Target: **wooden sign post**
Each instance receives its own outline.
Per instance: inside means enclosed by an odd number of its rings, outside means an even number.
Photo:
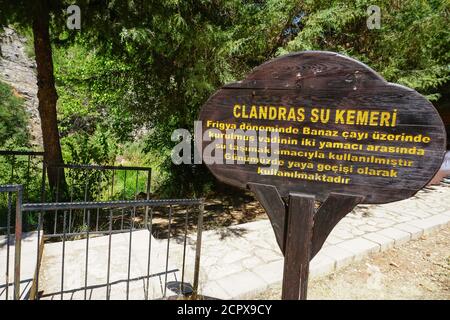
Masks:
[[[355,60],[335,53],[311,51],[286,55],[263,64],[255,69],[242,81],[225,85],[206,102],[200,113],[203,139],[198,148],[212,150],[211,154],[203,154],[203,159],[212,173],[221,181],[234,186],[251,190],[268,214],[279,246],[285,257],[282,295],[282,299],[306,299],[309,265],[310,260],[315,256],[336,224],[359,203],[386,203],[410,197],[427,184],[440,167],[445,153],[446,135],[442,121],[432,104],[414,90],[388,82],[367,66]],[[315,209],[316,201],[322,204]]]
[[[319,209],[315,211],[315,197],[311,195],[295,193],[291,193],[287,204],[282,200],[275,186],[252,183],[248,185],[270,217],[277,241],[285,257],[282,292],[282,298],[287,300],[300,299],[306,299],[309,265],[309,261],[319,252],[327,237],[337,223],[358,204],[363,200],[362,196],[349,195],[336,193],[331,193]]]

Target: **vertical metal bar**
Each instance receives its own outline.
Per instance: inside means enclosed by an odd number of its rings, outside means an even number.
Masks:
[[[88,179],[84,178],[86,179],[85,182],[85,187],[84,202],[87,202],[88,196]],[[83,212],[83,223],[85,226],[86,222],[86,209],[84,209]]]
[[[136,180],[135,191],[135,195],[134,199],[137,200],[138,192],[138,186],[139,172],[140,171],[136,170]]]
[[[195,263],[194,270],[193,293],[194,299],[196,299],[198,291],[199,274],[200,268],[201,245],[202,239],[203,219],[204,209],[204,205],[203,200],[202,202],[199,209],[199,213],[197,227],[197,233],[196,250]]]
[[[99,174],[99,178],[98,193],[99,199],[97,199],[97,201],[101,201],[101,195],[100,197],[101,189],[101,177],[102,171],[100,171]],[[98,207],[96,214],[96,231],[98,231],[99,219],[99,210],[100,210]]]
[[[63,234],[62,253],[62,258],[61,277],[61,300],[65,299],[64,298],[63,294],[64,290],[64,280],[65,260],[65,251],[66,231],[66,224],[67,212],[65,209],[63,216]],[[70,225],[70,220],[69,223]]]
[[[15,263],[14,286],[14,297],[15,301],[20,299],[20,284],[21,262],[21,250],[22,228],[22,203],[23,191],[22,186],[18,186],[17,193],[16,203],[15,240]]]
[[[147,272],[146,289],[147,287],[146,294],[146,300],[148,300],[149,292],[149,283],[150,271],[151,253],[152,233],[152,224],[153,212],[153,208],[151,208],[150,213],[150,226],[148,223],[148,213],[146,213],[146,225],[149,231],[148,253]],[[147,207],[147,212],[148,210],[148,205]]]
[[[126,184],[127,176],[127,172],[125,169],[124,174],[124,182],[123,189],[122,200],[125,200],[126,196]]]
[[[182,275],[180,287],[180,291],[183,295],[184,293],[184,285],[185,267],[186,250],[187,242],[188,223],[188,216],[189,212],[188,210],[189,208],[186,209],[185,222],[185,229],[184,240],[183,249],[182,268]]]
[[[96,231],[98,231],[99,219],[99,210],[101,209],[97,208],[96,221]]]
[[[148,253],[148,259],[147,272],[146,285],[145,300],[148,300],[149,294],[149,286],[150,266],[151,247],[152,229],[152,223],[151,225],[152,220],[150,220],[150,228],[149,230],[148,217],[149,207],[147,204],[145,207],[145,226],[149,232]],[[146,199],[149,200],[150,196],[150,186],[151,180],[150,182],[151,177],[150,170],[147,175]]]
[[[61,177],[61,170],[65,170],[63,169],[65,168],[59,167],[57,169],[57,181],[56,198],[56,202],[59,202],[60,183]]]
[[[149,171],[147,175],[146,192],[146,200],[149,200],[150,198],[150,188],[151,180],[150,182],[151,176]],[[147,204],[145,207],[145,214],[146,218],[148,217],[148,213],[149,207]],[[147,220],[146,223],[148,222]]]
[[[42,163],[42,171],[41,188],[41,202],[43,203],[45,202],[46,184],[46,175],[47,167],[44,159]]]
[[[15,161],[16,159],[14,154],[12,157],[11,171],[10,184],[13,184],[14,182],[14,171]]]
[[[114,191],[115,175],[115,171],[116,171],[114,168],[112,175],[111,191],[111,195],[109,200],[113,200],[114,198]]]
[[[87,224],[86,237],[87,235],[86,244],[85,263],[85,268],[84,295],[84,300],[86,300],[87,296],[87,290],[88,274],[88,270],[89,250],[89,239],[90,219],[90,210],[87,210]]]
[[[98,193],[98,197],[97,201],[102,201],[102,174],[104,174],[104,170],[100,170],[99,172],[98,183],[98,187],[97,191]]]
[[[110,274],[111,256],[111,252],[112,232],[112,210],[110,210],[109,223],[109,231],[108,250],[108,255],[107,274],[107,289],[106,296],[107,300],[110,300]]]
[[[148,182],[147,181],[148,189],[148,193],[150,193],[151,183],[152,169],[148,169],[147,178],[148,176],[147,180]]]
[[[35,300],[39,300],[39,294],[38,296],[39,290],[39,283],[40,267],[41,247],[40,242],[41,244],[41,230],[43,227],[43,211],[40,211],[38,217],[38,227],[37,234],[38,232],[37,243],[36,266],[36,270],[34,278],[36,284],[35,288],[35,292],[33,292],[33,297],[34,295]]]
[[[30,171],[31,159],[31,155],[28,155],[27,171],[27,175],[25,187],[25,191],[24,198],[27,203],[29,199],[29,184],[31,179],[30,178]]]
[[[164,293],[163,297],[166,297],[167,279],[168,268],[169,256],[170,243],[171,229],[172,208],[172,205],[170,205],[169,210],[168,232],[167,248],[166,253],[166,265],[165,274],[164,289]]]
[[[125,169],[124,180],[124,184],[123,189],[122,200],[125,200],[126,196],[126,182],[127,176],[127,172]],[[122,209],[121,224],[121,230],[123,230],[124,216],[124,209]]]
[[[42,209],[39,213],[38,222],[38,233],[37,250],[36,265],[35,280],[36,284],[35,289],[34,296],[38,301],[39,299],[39,271],[40,257],[41,245],[40,247],[41,239],[41,230],[43,227],[43,215],[44,211]],[[41,192],[41,203],[45,203],[46,195],[46,171],[47,167],[45,161],[45,157],[42,163],[42,169]]]
[[[6,270],[6,300],[9,300],[9,267],[10,247],[10,238],[11,234],[10,230],[11,224],[11,213],[12,209],[11,207],[12,205],[11,192],[7,192],[7,203],[8,201],[7,207],[8,205],[7,212],[7,249]]]
[[[136,206],[133,207],[132,216],[130,229],[129,238],[129,246],[128,265],[127,283],[126,292],[126,298],[128,301],[129,297],[129,284],[130,280],[131,264],[131,259],[132,239],[132,235],[134,223],[134,219],[136,210]]]
[[[147,201],[150,197],[151,185],[151,170],[148,170],[147,175],[147,186],[146,190],[147,194]]]
[[[72,208],[70,208],[69,211],[69,220],[68,218],[69,225],[68,229],[69,234],[71,233],[72,217]],[[73,200],[73,185],[71,186],[70,197],[70,201],[72,204]]]
[[[55,202],[58,203],[59,201],[59,192],[60,176],[60,172],[61,168],[59,166],[57,169],[57,180],[56,187]],[[57,228],[57,218],[58,210],[55,210],[54,221],[54,234],[56,234]]]
[[[58,210],[55,210],[54,217],[54,234],[58,233],[55,231],[57,231],[56,229],[57,215]]]

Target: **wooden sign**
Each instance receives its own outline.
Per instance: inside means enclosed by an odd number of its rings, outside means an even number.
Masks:
[[[364,196],[364,203],[384,203],[408,198],[427,184],[441,166],[446,147],[446,134],[441,118],[431,103],[414,90],[387,82],[374,71],[362,63],[335,53],[325,52],[302,52],[288,55],[270,61],[254,69],[245,80],[226,85],[209,99],[202,109],[200,115],[204,131],[212,128],[219,129],[225,138],[227,129],[254,129],[279,133],[279,167],[277,172],[271,173],[264,164],[249,160],[246,164],[214,164],[207,166],[219,180],[231,185],[244,188],[250,183],[270,184],[276,186],[283,197],[292,192],[304,192],[315,195],[318,200],[325,200],[330,192],[343,192]],[[229,159],[231,154],[223,154]]]
[[[385,203],[411,197],[431,180],[441,165],[445,153],[446,135],[442,121],[432,104],[414,90],[388,82],[367,66],[353,59],[332,52],[301,52],[280,57],[257,67],[242,81],[226,85],[212,96],[203,107],[200,114],[203,137],[202,148],[213,152],[203,154],[206,165],[219,180],[234,186],[251,189],[268,214],[279,246],[285,257],[282,299],[306,299],[309,262],[318,252],[335,225],[359,203]],[[315,200],[322,202],[319,208],[315,209]]]

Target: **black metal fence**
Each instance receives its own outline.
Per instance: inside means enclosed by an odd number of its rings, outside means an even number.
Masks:
[[[19,300],[21,295],[21,283],[20,278],[21,264],[21,249],[22,227],[22,213],[21,209],[22,205],[23,190],[22,186],[14,185],[5,185],[0,187],[0,196],[5,196],[7,205],[6,219],[7,223],[5,227],[0,227],[0,257],[5,261],[0,261],[0,266],[2,270],[4,266],[4,272],[2,272],[2,276],[4,276],[4,281],[0,281],[0,299],[8,300],[12,298],[15,300]],[[14,228],[11,227],[12,223],[14,219]],[[15,276],[11,277],[11,269],[14,275]],[[4,248],[6,245],[6,251]]]
[[[150,167],[122,166],[79,165],[77,164],[65,164],[67,165],[52,166],[46,165],[44,168],[44,182],[42,186],[43,191],[46,196],[45,201],[48,202],[101,201],[120,200],[141,200],[150,199],[151,177],[152,171]],[[45,173],[49,170],[55,170],[57,175],[57,184],[52,188],[45,179]]]
[[[196,294],[198,286],[203,215],[203,201],[198,199],[146,200],[91,202],[21,204],[21,186],[2,186],[0,190],[11,199],[10,193],[17,192],[15,222],[15,259],[14,298],[20,298],[20,272],[21,266],[20,247],[22,235],[21,219],[28,215],[37,215],[38,224],[34,268],[35,272],[33,284],[25,296],[30,299],[150,299],[167,297],[167,291],[171,289],[171,294]],[[159,239],[153,236],[154,213],[166,219],[167,239]],[[43,233],[46,216],[53,216],[57,210],[62,226],[53,233]],[[9,253],[11,230],[7,229],[6,280],[5,290],[9,290]],[[71,220],[82,216],[85,222],[84,229],[76,230],[70,229]],[[196,222],[196,238],[194,242],[188,235],[192,220]],[[90,219],[93,212],[100,216],[102,221],[106,221],[105,228],[99,228],[97,221]],[[170,246],[178,246],[177,262],[169,260],[175,249]],[[187,264],[193,267],[190,271],[192,284],[186,281]],[[183,220],[182,228],[177,227],[174,223],[174,219]],[[80,277],[74,274],[73,270],[81,271],[83,280],[79,283]],[[49,261],[42,258],[44,245]],[[121,269],[119,276],[114,276],[114,271]],[[114,286],[118,288],[112,296],[111,291]],[[140,272],[134,269],[140,262]],[[96,260],[94,264],[90,264],[90,259]],[[128,221],[125,227],[121,221]],[[123,238],[113,238],[119,234]],[[120,252],[114,255],[115,248]],[[128,247],[124,251],[124,243]],[[156,261],[152,263],[152,255]],[[129,287],[133,284],[133,292]],[[93,273],[88,268],[94,268]]]
[[[44,170],[44,152],[20,151],[10,151],[0,150],[0,185],[11,185],[15,184],[19,185],[23,185],[23,198],[24,202],[37,201],[41,199],[42,190],[41,189]]]
[[[170,246],[171,241],[174,211],[183,211],[186,223],[182,235],[182,242],[183,250],[181,268],[181,278],[179,284],[179,291],[186,294],[185,281],[185,269],[189,215],[195,215],[198,221],[196,246],[199,258],[200,253],[203,205],[201,200],[145,200],[102,202],[68,203],[28,204],[23,205],[24,214],[29,214],[36,211],[39,216],[39,225],[43,225],[46,214],[53,214],[57,210],[62,221],[62,227],[53,234],[45,234],[44,238],[56,240],[60,243],[61,256],[60,265],[60,298],[64,300],[64,294],[83,290],[83,299],[88,299],[88,290],[104,287],[106,300],[111,298],[111,255],[113,251],[112,245],[113,235],[127,233],[128,253],[124,256],[120,256],[121,261],[127,266],[126,279],[116,279],[114,283],[122,282],[126,284],[124,299],[130,299],[130,282],[140,280],[145,280],[145,284],[142,298],[149,299],[149,284],[151,277],[155,276],[151,271],[151,261],[152,241],[160,241],[153,237],[153,214],[155,210],[161,211],[166,207],[167,229],[167,235],[165,251],[165,262],[162,270],[157,270],[159,275],[163,275],[164,283],[162,287],[161,297],[166,297],[168,283]],[[84,282],[81,288],[65,288],[66,243],[81,238],[85,242],[84,259]],[[107,236],[105,248],[107,252],[104,268],[105,283],[95,283],[91,287],[88,282],[90,249],[90,242],[97,237]],[[147,263],[147,269],[145,274],[141,274],[136,278],[131,276],[133,239],[134,231],[147,230],[147,245],[140,244],[140,249],[146,249]],[[71,220],[78,216],[85,221],[84,230],[70,230]],[[196,257],[194,277],[193,292],[197,292],[198,282],[198,268],[199,260]],[[104,217],[106,222],[105,227],[99,230],[98,217]],[[36,274],[36,293],[39,292],[40,275]],[[54,296],[56,292],[44,293],[43,297]],[[91,216],[92,212],[96,213],[97,221],[92,221]],[[192,210],[195,206],[199,207],[196,213]],[[38,242],[41,235],[38,231]],[[128,222],[124,227],[124,220]],[[37,256],[41,256],[39,250]]]
[[[150,167],[124,166],[111,166],[76,164],[54,165],[45,164],[43,152],[0,150],[0,185],[12,184],[23,185],[24,189],[24,202],[59,202],[127,200],[146,199],[150,198],[151,175],[152,171]],[[57,182],[55,186],[50,186],[46,176],[49,170],[55,170],[57,177]]]
[[[5,266],[4,281],[0,281],[0,299],[146,299],[163,298],[170,294],[196,294],[198,287],[201,240],[204,204],[200,199],[175,199],[157,200],[151,193],[151,168],[143,167],[76,165],[47,166],[41,152],[0,151],[0,266]],[[50,186],[46,178],[48,170],[55,170],[58,176],[56,185]],[[25,238],[25,247],[20,251]],[[14,268],[13,281],[11,274]]]
[[[151,196],[151,168],[143,167],[108,166],[88,165],[73,165],[72,164],[57,166],[44,166],[44,177],[42,185],[43,202],[71,202],[82,202],[124,200],[150,200]],[[58,228],[62,229],[64,225],[63,217],[58,210],[54,211],[53,219],[47,218],[46,223],[42,226],[46,232],[56,234]],[[86,226],[87,218],[86,210],[84,209],[82,219],[79,216],[73,215],[70,210],[67,225],[69,233],[74,229],[78,229]],[[96,210],[95,215],[91,221],[95,221],[95,233],[106,226],[108,222],[104,216],[100,215],[99,210]],[[58,183],[52,189],[46,181],[45,177],[46,170],[56,169],[57,175],[57,179]],[[124,225],[126,214],[121,214],[121,231]],[[36,219],[28,219],[34,221]]]
[[[150,167],[125,166],[111,166],[89,165],[70,164],[54,166],[45,164],[44,154],[40,152],[12,151],[0,151],[0,185],[11,184],[23,185],[23,203],[67,202],[109,201],[118,200],[148,200],[152,198],[151,191],[151,177],[152,171]],[[46,232],[56,232],[57,227],[61,227],[62,222],[58,220],[58,211],[55,212],[53,221],[49,217],[43,227]],[[34,230],[38,221],[33,217],[27,216],[23,223],[24,231]],[[6,225],[6,202],[0,200],[0,226]],[[56,172],[57,180],[56,185],[51,185],[47,179],[47,173],[50,169]],[[79,228],[84,225],[85,219],[81,220],[72,220],[69,228]],[[100,222],[98,214],[94,221]]]

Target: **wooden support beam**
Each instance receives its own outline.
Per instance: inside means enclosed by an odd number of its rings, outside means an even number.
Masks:
[[[313,231],[311,255],[310,260],[319,252],[330,233],[339,221],[352,210],[358,204],[365,198],[365,197],[338,193],[331,193],[319,208],[314,216],[314,224]]]
[[[286,207],[284,202],[280,196],[276,187],[275,186],[255,183],[249,183],[248,186],[265,210],[268,215],[274,231],[277,242],[282,252],[284,253],[285,244],[286,223]]]
[[[287,228],[284,266],[283,278],[282,295],[282,300],[305,300],[307,296],[307,291],[309,267],[311,244],[313,228],[314,208],[314,196],[294,193],[291,193],[289,197],[288,230]]]
[[[289,193],[289,203],[284,202],[275,186],[255,183],[249,183],[248,186],[265,210],[269,217],[279,246],[284,256],[284,267],[283,276],[282,299],[291,300],[306,299],[309,268],[309,263],[322,247],[326,239],[338,222],[356,206],[364,200],[364,196],[341,193],[330,193],[326,199],[319,208],[315,211],[315,196],[298,193]]]

